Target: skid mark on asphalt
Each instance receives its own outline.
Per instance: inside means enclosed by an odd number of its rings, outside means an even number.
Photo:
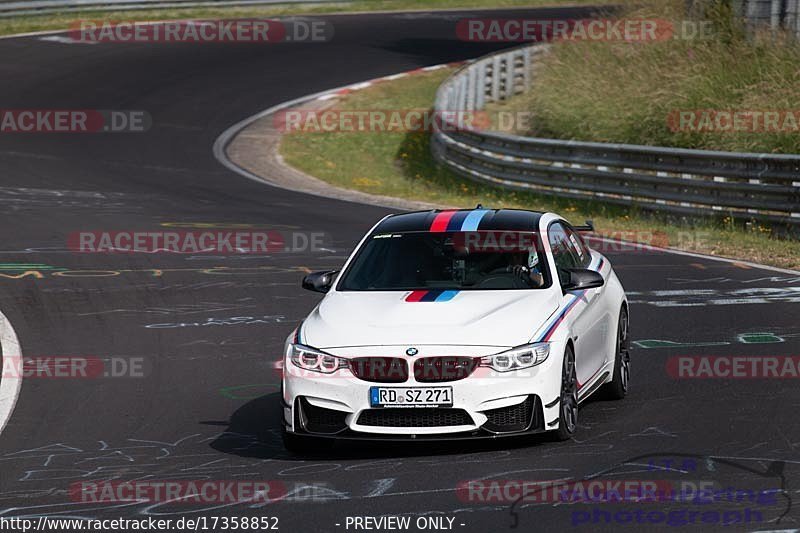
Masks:
[[[714,340],[699,340],[693,341],[673,339],[640,339],[632,341],[633,346],[644,349],[669,349],[695,347],[724,346],[737,344],[748,345],[769,345],[782,344],[800,337],[800,332],[792,330],[775,330],[765,329],[761,330],[754,329],[732,333],[727,337]]]
[[[724,277],[702,278],[667,278],[667,281],[676,285],[699,284],[705,286],[709,284],[724,284],[729,283],[734,284],[773,283],[784,285],[791,284],[800,284],[800,277],[794,276],[771,276],[769,277],[762,277],[747,279],[735,279]]]
[[[292,321],[283,315],[265,315],[261,316],[242,316],[219,318],[211,317],[202,322],[159,323],[157,324],[148,324],[143,327],[153,329],[169,329],[189,327],[222,326],[230,326],[260,324],[272,324],[288,322]]]
[[[211,302],[201,302],[197,304],[176,304],[170,307],[123,308],[111,309],[88,312],[82,312],[74,313],[78,316],[90,316],[114,314],[137,314],[142,313],[162,315],[208,313],[228,311],[236,311],[244,309],[250,309],[258,307],[254,304]],[[240,299],[238,301],[249,301],[254,299],[249,297]]]
[[[627,292],[631,304],[644,304],[659,307],[693,307],[782,303],[800,303],[800,287],[747,287],[749,288],[728,290],[710,289],[663,290],[651,291],[631,291]]]

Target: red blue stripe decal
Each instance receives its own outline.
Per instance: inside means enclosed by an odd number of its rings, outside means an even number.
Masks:
[[[567,305],[565,309],[561,311],[554,321],[543,334],[537,342],[545,342],[550,339],[558,327],[563,321],[566,316],[576,305],[586,292],[582,291],[581,293],[573,295],[574,297],[572,301]]]
[[[457,212],[455,211],[445,211],[437,214],[432,223],[430,228],[430,232],[443,232],[447,231],[450,220],[454,217]]]
[[[418,291],[413,291],[406,296],[405,301],[408,302],[444,302],[452,300],[457,295],[459,291],[455,290],[416,290]]]
[[[545,330],[536,342],[547,342],[553,335],[566,316],[577,304],[584,296],[588,292],[584,290],[578,293],[573,293],[572,295],[573,299],[567,305],[553,320],[549,326]],[[599,272],[604,265],[605,261],[602,257],[595,268]],[[589,269],[592,269],[591,264]]]
[[[450,220],[447,227],[447,231],[450,232],[460,231],[463,224],[469,213],[469,211],[459,211],[454,214]]]
[[[407,295],[405,299],[406,302],[419,302],[426,295],[428,291],[420,290],[422,291],[414,291]]]
[[[483,209],[479,209],[469,212],[461,226],[461,231],[467,232],[476,231],[478,230],[478,227],[481,221],[489,212],[489,210]]]
[[[479,225],[484,216],[490,212],[488,209],[478,209],[469,211],[444,211],[437,214],[431,224],[429,232],[456,232],[477,231]]]

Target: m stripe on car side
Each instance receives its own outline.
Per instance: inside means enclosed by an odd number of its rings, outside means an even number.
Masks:
[[[550,324],[540,336],[536,342],[545,342],[549,340],[563,321],[566,316],[577,304],[584,296],[588,292],[584,290],[578,293],[573,293],[573,298],[570,302],[553,320]],[[601,258],[596,267],[589,266],[590,270],[596,268],[599,273],[601,271],[605,263],[604,259]]]
[[[555,318],[554,322],[550,325],[537,342],[544,342],[548,341],[569,312],[573,309],[587,291],[582,291],[579,293],[574,295],[573,299],[561,313]]]

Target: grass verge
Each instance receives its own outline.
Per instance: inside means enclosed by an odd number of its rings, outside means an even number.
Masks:
[[[557,212],[577,223],[591,217],[601,233],[630,240],[647,241],[655,235],[657,244],[684,250],[790,268],[800,268],[800,242],[771,239],[764,230],[746,231],[725,223],[706,222],[693,224],[651,216],[635,210],[593,202],[569,200],[521,192],[514,192],[465,180],[437,165],[430,154],[428,133],[339,133],[294,133],[283,136],[280,149],[286,162],[307,173],[340,187],[376,194],[393,196],[436,203],[445,206],[474,207],[478,202],[493,208],[514,207]],[[342,110],[372,110],[427,109],[433,100],[437,87],[451,71],[445,69],[430,73],[378,84],[342,98],[335,106]]]
[[[562,42],[554,45],[551,53],[538,64],[531,92],[490,107],[489,111],[527,112],[534,117],[532,122],[515,133],[552,138],[639,144],[715,150],[796,154],[800,152],[800,43],[783,35],[757,35],[750,39],[725,11],[707,13],[701,18],[709,25],[704,37],[691,39],[678,32],[669,40],[633,43],[601,41]],[[678,29],[686,18],[683,0],[657,0],[656,4],[631,13],[628,17],[671,20]],[[719,131],[716,112],[755,112],[753,132],[744,117],[739,130]],[[764,124],[757,114],[766,111],[778,112],[776,124]],[[681,110],[690,118],[681,123]]]
[[[78,20],[109,21],[153,21],[157,20],[263,18],[297,14],[328,14],[335,13],[385,11],[426,10],[469,8],[538,7],[564,5],[603,4],[602,0],[493,0],[491,5],[487,5],[486,0],[354,0],[349,2],[312,5],[289,4],[282,6],[206,7],[153,9],[104,11],[80,11],[35,15],[24,15],[0,19],[0,36],[39,31],[67,29]]]

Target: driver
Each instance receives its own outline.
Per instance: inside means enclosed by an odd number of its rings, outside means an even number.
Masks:
[[[527,255],[527,263],[524,259],[523,254],[512,254],[510,258],[510,263],[506,270],[512,273],[526,281],[533,287],[540,288],[544,286],[544,280],[540,266],[539,254],[535,249],[531,249]]]

